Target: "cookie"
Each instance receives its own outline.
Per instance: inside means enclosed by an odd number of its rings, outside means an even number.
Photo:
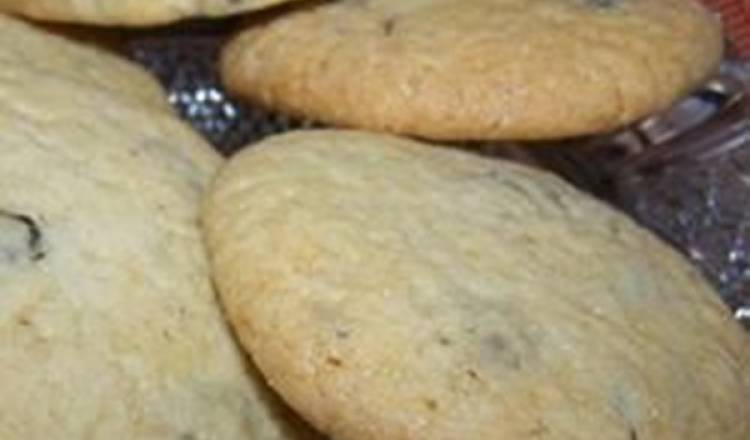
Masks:
[[[51,439],[223,440],[240,439],[306,439],[312,437],[254,374],[232,336],[213,292],[197,220],[199,198],[222,160],[195,134],[156,103],[158,86],[133,66],[63,39],[44,34],[14,20],[0,17],[0,387],[0,438],[10,440]]]
[[[111,92],[123,99],[129,99],[150,107],[168,112],[172,111],[160,85],[144,70],[107,51],[88,46],[70,44],[46,32],[33,29],[27,25],[23,25],[12,19],[0,16],[0,23],[3,27],[0,31],[0,63],[4,69],[0,73],[0,79],[10,87],[14,82],[18,84],[37,84],[47,82],[73,83],[78,82],[85,83],[102,92]],[[70,95],[61,87],[60,93],[61,97]],[[16,90],[15,95],[23,95],[26,91]],[[55,76],[48,75],[48,70],[54,71]]]
[[[277,136],[235,156],[219,175],[204,205],[203,219],[216,282],[231,322],[261,371],[288,402],[332,438],[346,440],[385,439],[576,439],[743,440],[750,437],[747,403],[750,382],[747,354],[748,339],[714,292],[684,258],[620,214],[543,171],[383,135],[338,131],[311,131]]]
[[[168,23],[188,18],[212,18],[226,16],[248,11],[258,10],[294,0],[85,0],[0,0],[0,11],[21,15],[34,19],[43,20],[106,25],[119,25],[144,26]]]
[[[307,8],[280,17],[262,26],[252,26],[233,40],[224,51],[222,65],[224,82],[236,93],[267,106],[334,125],[397,133],[438,140],[535,140],[576,136],[613,130],[666,107],[705,80],[716,69],[723,49],[719,23],[694,0],[448,0],[426,1],[375,0],[344,0]]]

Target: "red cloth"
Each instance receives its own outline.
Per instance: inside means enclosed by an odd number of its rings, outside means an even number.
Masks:
[[[732,52],[737,55],[743,58],[750,58],[750,0],[702,0],[705,4],[721,14],[722,19],[726,33],[732,45]]]

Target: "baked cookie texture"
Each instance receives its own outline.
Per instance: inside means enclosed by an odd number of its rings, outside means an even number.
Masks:
[[[156,102],[163,100],[148,76],[124,62],[33,29],[12,19],[0,17],[0,390],[0,438],[10,440],[55,439],[220,440],[309,439],[309,435],[254,375],[232,338],[210,284],[207,264],[197,224],[198,203],[204,187],[222,162],[206,144]]]
[[[216,281],[230,319],[241,340],[267,378],[289,403],[332,438],[347,440],[382,439],[575,439],[744,440],[750,437],[747,400],[750,385],[746,336],[704,280],[684,259],[627,218],[542,171],[388,136],[342,131],[311,131],[277,136],[235,156],[220,173],[204,205],[203,218]]]
[[[121,25],[142,26],[168,23],[188,18],[220,17],[249,11],[258,10],[294,0],[0,0],[0,11],[22,15],[33,19],[107,25]]]
[[[18,90],[12,90],[13,95],[7,98],[19,98],[28,92],[29,96],[33,96],[33,90],[20,90],[22,85],[47,83],[60,85],[58,96],[74,95],[65,89],[70,84],[116,94],[119,98],[134,101],[150,108],[171,112],[171,107],[165,97],[161,87],[149,73],[111,53],[82,45],[74,45],[8,17],[0,15],[0,62],[2,66],[0,77],[9,91],[15,85]]]
[[[273,108],[339,126],[398,133],[439,140],[537,140],[591,134],[615,129],[665,108],[706,79],[717,68],[722,52],[722,36],[719,22],[694,0],[344,0],[324,3],[280,16],[264,25],[250,27],[233,40],[224,51],[222,65],[224,82],[236,93]]]

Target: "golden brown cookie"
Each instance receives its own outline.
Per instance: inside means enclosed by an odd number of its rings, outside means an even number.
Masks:
[[[314,425],[339,440],[573,439],[580,440],[745,440],[750,438],[747,399],[750,388],[746,336],[712,290],[686,260],[619,213],[577,191],[556,177],[533,169],[387,136],[341,131],[311,131],[278,136],[236,156],[221,172],[206,203],[203,219],[219,291],[235,330],[271,384]]]
[[[4,440],[70,439],[113,440],[298,440],[312,437],[254,374],[232,337],[213,292],[197,222],[199,198],[222,160],[194,133],[158,104],[165,101],[156,84],[136,67],[108,55],[41,32],[19,22],[0,16],[0,391],[0,438]]]
[[[265,8],[293,0],[0,0],[0,11],[17,14],[36,19],[44,20],[109,25],[122,25],[143,26],[167,23],[187,18],[200,17],[218,17]]]
[[[669,106],[673,101],[701,83],[716,68],[723,49],[719,22],[694,0],[342,0],[284,15],[263,26],[252,26],[230,43],[223,54],[223,76],[228,87],[240,95],[286,112],[337,125],[398,133],[439,140],[549,139],[596,133],[614,129]]]

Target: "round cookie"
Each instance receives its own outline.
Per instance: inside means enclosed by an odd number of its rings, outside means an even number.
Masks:
[[[582,194],[554,176],[529,168],[387,136],[343,131],[311,131],[278,136],[234,157],[218,176],[204,206],[203,221],[217,285],[232,325],[264,375],[289,403],[322,430],[338,440],[499,439],[745,440],[750,436],[747,401],[750,384],[746,346],[750,342],[711,289],[686,260],[619,213]]]
[[[168,23],[188,18],[203,17],[220,17],[248,11],[258,10],[294,0],[0,0],[0,11],[22,15],[33,19],[94,24],[144,26]]]
[[[283,15],[268,24],[247,29],[229,44],[223,55],[222,67],[225,84],[237,93],[275,109],[336,125],[405,134],[435,140],[539,140],[597,133],[617,128],[669,106],[673,101],[701,83],[717,66],[723,49],[719,22],[694,0],[433,0],[429,1],[373,0],[342,0]]]
[[[4,440],[54,439],[215,440],[274,440],[314,438],[258,379],[234,341],[213,292],[197,222],[199,198],[222,161],[197,135],[155,103],[165,101],[154,82],[134,66],[0,16],[0,385],[0,437]]]

